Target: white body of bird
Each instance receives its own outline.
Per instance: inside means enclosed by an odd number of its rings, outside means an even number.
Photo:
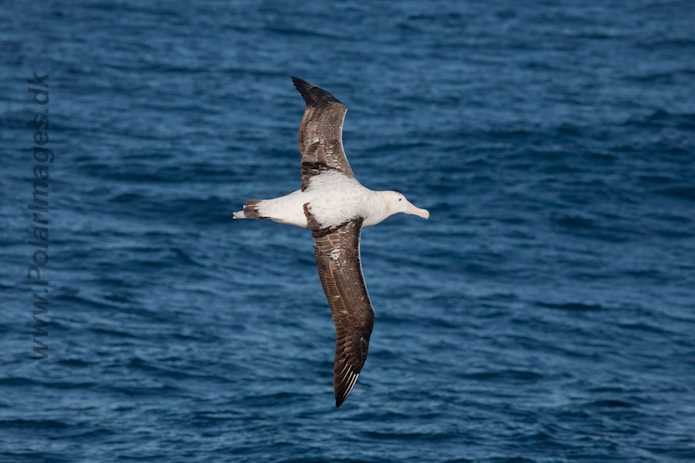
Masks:
[[[313,177],[305,191],[298,190],[285,196],[273,199],[262,200],[255,205],[259,214],[276,222],[308,228],[308,223],[303,206],[308,203],[310,211],[323,228],[331,228],[341,225],[348,219],[360,217],[364,219],[362,227],[376,225],[395,213],[402,212],[428,218],[429,214],[426,210],[417,208],[407,201],[402,194],[391,191],[376,191],[365,188],[355,178],[347,176],[339,172],[327,172],[319,176]],[[235,218],[246,218],[242,210],[233,214]]]

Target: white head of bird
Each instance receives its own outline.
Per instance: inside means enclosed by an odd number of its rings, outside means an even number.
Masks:
[[[430,214],[427,210],[418,208],[416,207],[407,200],[403,194],[393,191],[382,191],[381,194],[388,216],[398,213],[404,213],[418,216],[428,220]]]

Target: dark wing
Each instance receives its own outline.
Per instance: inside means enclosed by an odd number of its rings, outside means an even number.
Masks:
[[[336,351],[334,363],[334,391],[337,408],[341,405],[351,392],[366,361],[369,341],[375,318],[374,313],[364,280],[359,252],[362,218],[357,218],[331,229],[322,229],[311,213],[308,202],[303,206],[316,245],[314,246],[319,277],[331,310],[336,330]]]
[[[347,108],[329,93],[309,82],[292,76],[293,83],[307,104],[300,126],[298,138],[299,151],[302,156],[301,164],[302,192],[306,189],[311,177],[330,169],[334,169],[350,177],[354,176],[345,154],[342,142],[342,135],[343,123]]]

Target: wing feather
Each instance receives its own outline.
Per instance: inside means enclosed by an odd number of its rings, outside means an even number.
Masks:
[[[310,180],[313,176],[332,169],[354,178],[353,173],[346,156],[342,141],[343,124],[347,108],[331,94],[311,83],[296,77],[292,77],[293,83],[302,96],[307,105],[299,128],[298,141],[299,150],[302,157],[301,163],[302,191],[306,190]]]
[[[310,211],[308,202],[304,208],[316,245],[314,246],[319,277],[330,308],[336,331],[336,347],[334,365],[334,391],[337,408],[343,403],[354,387],[367,357],[369,341],[375,318],[374,313],[364,280],[359,252],[362,218],[356,218],[330,231],[322,230]]]

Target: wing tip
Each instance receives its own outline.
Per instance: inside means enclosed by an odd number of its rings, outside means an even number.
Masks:
[[[292,76],[292,80],[295,87],[299,92],[307,104],[313,104],[315,100],[311,94],[311,90],[319,87],[314,84],[310,82],[300,78]]]
[[[337,386],[334,391],[336,403],[336,408],[339,408],[344,402],[353,390],[360,375],[360,373],[353,373],[352,371],[348,371],[348,374],[344,376],[339,388]]]
[[[342,103],[331,94],[318,86],[306,80],[293,76],[292,79],[295,87],[302,96],[308,106],[317,105],[322,105],[334,103],[338,103],[346,109]]]

